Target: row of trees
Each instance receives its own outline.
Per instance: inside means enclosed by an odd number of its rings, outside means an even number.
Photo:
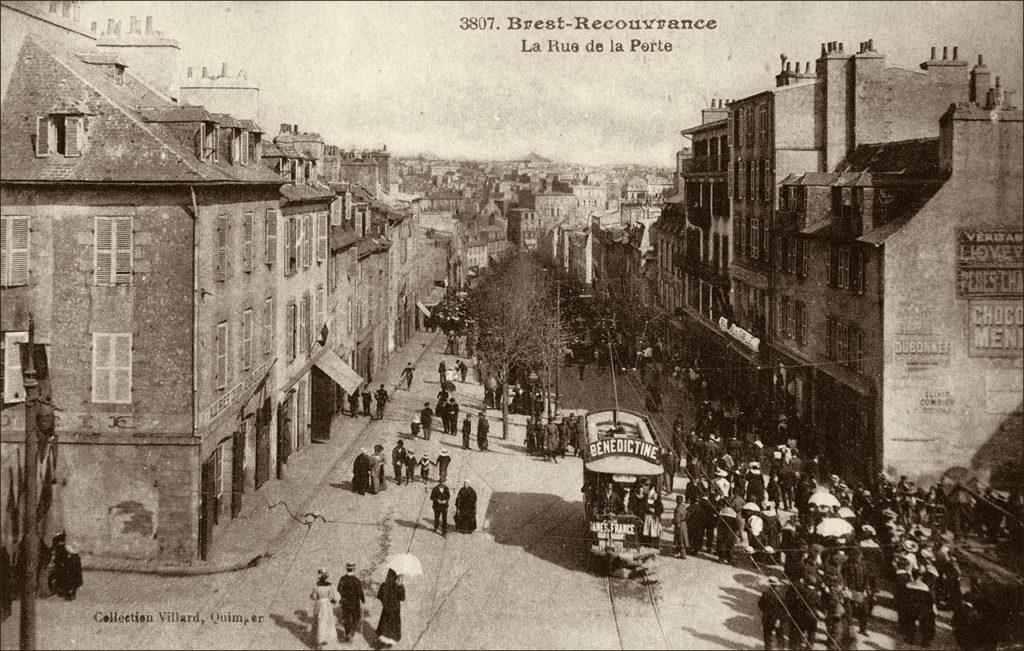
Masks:
[[[506,388],[511,382],[513,370],[537,373],[538,379],[543,378],[549,394],[551,383],[556,377],[568,340],[568,331],[560,316],[558,306],[559,287],[556,272],[549,272],[532,255],[520,253],[509,257],[492,268],[483,283],[471,292],[469,299],[469,311],[475,323],[475,349],[485,369],[494,375],[503,388],[500,394],[504,438],[508,433],[508,392]]]

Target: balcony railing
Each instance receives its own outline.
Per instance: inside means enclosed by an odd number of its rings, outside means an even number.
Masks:
[[[711,155],[707,156],[693,157],[690,172],[725,172],[728,166],[729,157],[726,155]]]

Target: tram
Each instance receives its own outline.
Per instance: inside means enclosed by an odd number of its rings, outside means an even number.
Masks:
[[[646,501],[650,489],[660,490],[662,473],[661,451],[649,422],[644,416],[624,410],[591,411],[586,418],[586,443],[583,449],[584,472],[583,487],[585,510],[589,529],[590,551],[596,570],[625,578],[639,573],[653,580],[654,560],[659,554],[657,537],[644,537],[644,520],[637,512],[637,499]]]

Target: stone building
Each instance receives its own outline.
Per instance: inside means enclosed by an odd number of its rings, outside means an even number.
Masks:
[[[276,277],[281,261],[267,252],[276,228],[281,180],[260,162],[260,130],[253,123],[173,104],[134,77],[121,60],[108,53],[67,48],[28,36],[18,56],[4,97],[0,187],[3,221],[2,327],[5,342],[3,447],[20,446],[24,430],[17,348],[32,314],[45,355],[52,401],[58,407],[56,472],[63,525],[87,555],[146,561],[189,561],[213,550],[216,527],[238,512],[246,495],[267,479],[274,455],[270,434],[274,422]]]

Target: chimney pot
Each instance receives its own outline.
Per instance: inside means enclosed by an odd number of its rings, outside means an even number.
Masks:
[[[958,46],[954,46],[953,49],[953,60],[958,60]]]
[[[806,62],[805,65],[805,74],[809,74],[810,66],[810,62]]]
[[[228,69],[227,64],[226,62],[222,62],[222,69],[221,76],[223,77],[227,77],[228,75]]]
[[[867,42],[867,50],[872,52],[874,51],[873,44],[873,39],[869,39]]]
[[[95,35],[97,31],[98,25],[97,21],[92,21],[91,26],[91,33]]]
[[[839,42],[838,45],[839,53],[843,53],[844,49],[844,44],[843,42]]]
[[[933,46],[932,48],[931,46],[931,53],[930,60],[934,61],[935,59],[936,61],[936,54],[937,48]]]
[[[980,54],[978,56],[978,61],[977,65],[979,66],[983,66],[984,64],[983,60],[983,56],[984,55]]]
[[[821,43],[821,56],[824,56],[826,53],[826,45],[825,43]]]
[[[130,34],[141,34],[141,21],[135,16],[130,16]]]
[[[996,75],[995,80],[995,85],[996,89],[1001,88],[1001,77]]]
[[[281,124],[280,127],[280,133],[284,134],[289,133],[290,133],[290,126],[292,125],[286,124]]]
[[[108,35],[112,35],[114,34],[115,26],[115,21],[112,19],[108,19],[108,21],[106,33]]]
[[[145,25],[145,31],[146,35],[152,35],[153,31],[153,17],[147,15]]]
[[[948,60],[948,47],[944,46],[942,54],[943,54],[942,59],[944,60]]]
[[[192,78],[193,74],[193,69],[190,65],[187,69],[187,78]]]
[[[789,73],[791,70],[791,64],[790,62],[786,62],[785,68],[785,72]]]
[[[205,79],[207,78],[207,68],[208,67],[204,66],[202,68],[202,78]]]
[[[115,31],[116,35],[120,36],[121,34],[121,30],[122,22],[118,20],[115,27]]]
[[[296,135],[300,133],[299,128],[297,124],[293,124],[292,127],[292,133]]]

